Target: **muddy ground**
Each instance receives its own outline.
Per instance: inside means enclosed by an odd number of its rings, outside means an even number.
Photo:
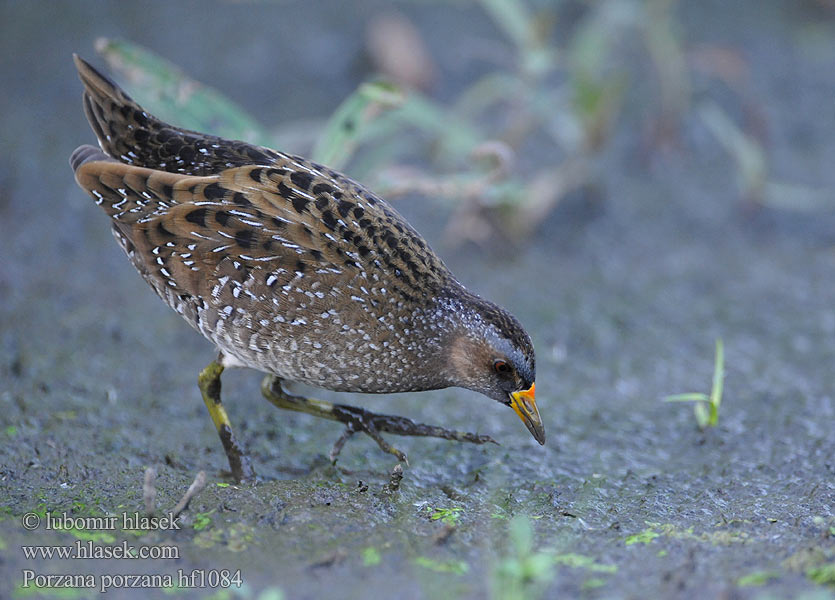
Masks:
[[[440,242],[446,214],[419,197],[395,204],[421,230],[466,285],[512,309],[532,334],[538,352],[538,401],[548,434],[548,445],[539,448],[510,410],[462,390],[378,397],[303,390],[319,397],[492,435],[502,444],[477,447],[427,439],[393,439],[412,461],[397,492],[385,489],[395,462],[367,439],[351,440],[334,468],[324,457],[341,430],[332,423],[278,411],[261,399],[255,372],[229,372],[224,377],[225,402],[263,481],[238,487],[224,477],[225,459],[195,385],[197,373],[213,356],[210,346],[155,297],[127,263],[110,234],[105,217],[73,183],[66,159],[77,144],[93,141],[82,115],[71,52],[95,59],[92,42],[101,35],[134,40],[177,62],[191,75],[227,93],[266,124],[327,115],[366,75],[362,29],[380,3],[349,8],[340,3],[199,3],[3,3],[0,7],[0,152],[0,597],[93,598],[95,591],[23,588],[24,573],[112,575],[239,570],[246,587],[234,593],[212,588],[110,592],[111,597],[183,597],[390,598],[579,597],[828,598],[835,587],[835,210],[835,190],[825,207],[810,212],[750,206],[741,199],[735,163],[695,117],[684,116],[680,139],[663,150],[647,150],[646,107],[653,86],[636,81],[613,138],[599,158],[595,191],[573,195],[529,239],[515,247],[451,248]],[[821,2],[700,2],[683,2],[677,12],[686,48],[709,44],[737,49],[747,62],[749,88],[763,121],[771,172],[777,179],[827,191],[835,189],[835,14]],[[476,4],[424,2],[399,5],[425,33],[441,70],[438,98],[455,94],[469,77],[468,48],[481,39],[502,39]],[[117,515],[141,511],[145,468],[157,468],[158,505],[172,507],[202,469],[209,483],[183,515],[180,530],[130,531],[23,529],[24,514]],[[71,560],[26,558],[22,544],[68,545],[81,543],[176,546],[179,560]],[[724,339],[727,376],[718,427],[701,432],[688,405],[661,402],[668,393],[710,390],[715,338]],[[719,91],[711,81],[694,89],[694,98]]]

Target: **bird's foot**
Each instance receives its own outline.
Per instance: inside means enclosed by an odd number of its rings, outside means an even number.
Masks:
[[[334,404],[318,400],[305,398],[289,394],[282,389],[280,379],[273,376],[267,376],[262,383],[262,394],[273,404],[280,408],[298,411],[344,423],[347,427],[334,444],[329,454],[331,461],[335,461],[348,439],[358,432],[364,433],[373,439],[384,452],[394,455],[402,462],[409,464],[406,454],[391,445],[382,437],[381,433],[388,433],[405,436],[435,437],[450,440],[480,444],[497,443],[491,436],[452,430],[441,427],[418,423],[405,417],[391,415],[379,414],[360,408],[342,404]]]
[[[382,432],[405,436],[435,437],[444,439],[469,442],[477,444],[496,443],[490,436],[451,430],[441,427],[417,423],[409,418],[393,415],[379,414],[360,408],[342,404],[334,404],[333,409],[333,414],[336,420],[346,423],[346,429],[334,445],[329,456],[334,463],[337,457],[345,443],[354,433],[361,432],[372,438],[384,452],[392,454],[408,465],[407,457],[403,452],[395,448],[385,441],[380,434]]]

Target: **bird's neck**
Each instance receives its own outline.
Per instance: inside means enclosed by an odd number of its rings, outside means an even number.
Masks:
[[[485,324],[480,314],[479,305],[480,298],[471,294],[462,288],[460,293],[436,299],[431,318],[424,320],[427,328],[419,338],[426,341],[429,347],[424,350],[424,354],[428,359],[427,369],[436,374],[436,387],[471,387],[467,383],[475,356],[484,352],[482,333]]]

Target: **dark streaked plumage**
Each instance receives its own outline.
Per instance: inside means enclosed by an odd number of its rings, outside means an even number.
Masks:
[[[379,392],[415,391],[460,386],[478,391],[515,408],[541,444],[545,438],[533,399],[534,351],[529,337],[513,315],[465,290],[422,238],[393,208],[352,180],[322,165],[280,152],[172,127],[151,116],[104,76],[76,56],[76,65],[85,87],[84,110],[102,149],[81,145],[70,159],[77,181],[111,217],[113,233],[135,267],[163,300],[220,349],[221,365],[250,367],[286,379],[340,391]]]

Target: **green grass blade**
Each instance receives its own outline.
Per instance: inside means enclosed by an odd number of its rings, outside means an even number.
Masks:
[[[270,145],[275,141],[262,134],[263,127],[239,106],[216,91],[190,78],[177,66],[141,46],[122,40],[112,40],[101,38],[96,43],[96,50],[106,61],[112,70],[128,81],[131,95],[142,105],[161,119],[180,127],[207,132],[223,137],[242,140],[263,145]]]
[[[343,168],[359,145],[371,146],[367,152],[363,152],[356,165],[363,165],[359,171],[352,166],[351,173],[356,177],[360,171],[367,172],[377,165],[392,162],[394,155],[403,145],[397,141],[409,138],[403,134],[409,130],[425,134],[436,144],[439,161],[451,163],[467,163],[474,148],[483,141],[483,136],[462,117],[416,92],[412,92],[395,103],[384,97],[379,105],[369,103],[365,93],[373,90],[363,90],[363,96],[350,98],[334,113],[319,144],[315,147],[313,159],[336,168]],[[352,131],[346,131],[345,122],[350,122]],[[361,117],[354,121],[352,115]]]
[[[522,0],[481,0],[481,4],[486,13],[490,16],[496,25],[513,43],[516,47],[521,60],[520,65],[523,72],[536,78],[540,78],[557,66],[558,58],[557,51],[544,43],[545,32],[541,26],[548,23],[548,18],[543,19],[541,15],[533,16],[526,3]]]
[[[755,137],[744,132],[727,114],[723,109],[713,102],[707,102],[699,108],[698,113],[706,126],[736,162],[742,192],[747,196],[759,200],[768,177],[768,162],[765,150],[762,145]]]
[[[519,49],[524,51],[531,43],[533,30],[531,26],[532,20],[525,6],[521,0],[481,0],[482,6],[495,23],[503,32]]]
[[[667,396],[663,398],[663,401],[668,402],[709,402],[709,396],[703,393],[683,393],[681,394],[676,394]]]
[[[712,388],[710,398],[710,419],[709,424],[715,427],[718,423],[718,413],[722,398],[724,377],[724,350],[722,338],[716,339],[716,349]]]
[[[399,112],[398,117],[402,122],[438,137],[442,155],[446,157],[459,160],[468,158],[477,145],[483,141],[483,137],[480,132],[462,119],[457,118],[442,106],[419,94],[412,93]]]
[[[710,416],[707,408],[705,403],[698,403],[694,405],[694,412],[697,422],[699,429],[705,429],[710,423]]]
[[[513,73],[499,72],[494,72],[483,77],[464,90],[456,100],[453,109],[454,113],[460,117],[467,117],[472,119],[486,110],[498,104],[515,100],[522,96],[526,96],[529,92],[524,81]],[[552,103],[549,107],[552,111],[554,107]]]
[[[385,114],[391,109],[402,106],[406,98],[400,87],[384,82],[371,82],[360,85],[354,93],[344,100],[330,118],[312,152],[312,159],[335,169],[344,169],[367,130],[370,123]]]

